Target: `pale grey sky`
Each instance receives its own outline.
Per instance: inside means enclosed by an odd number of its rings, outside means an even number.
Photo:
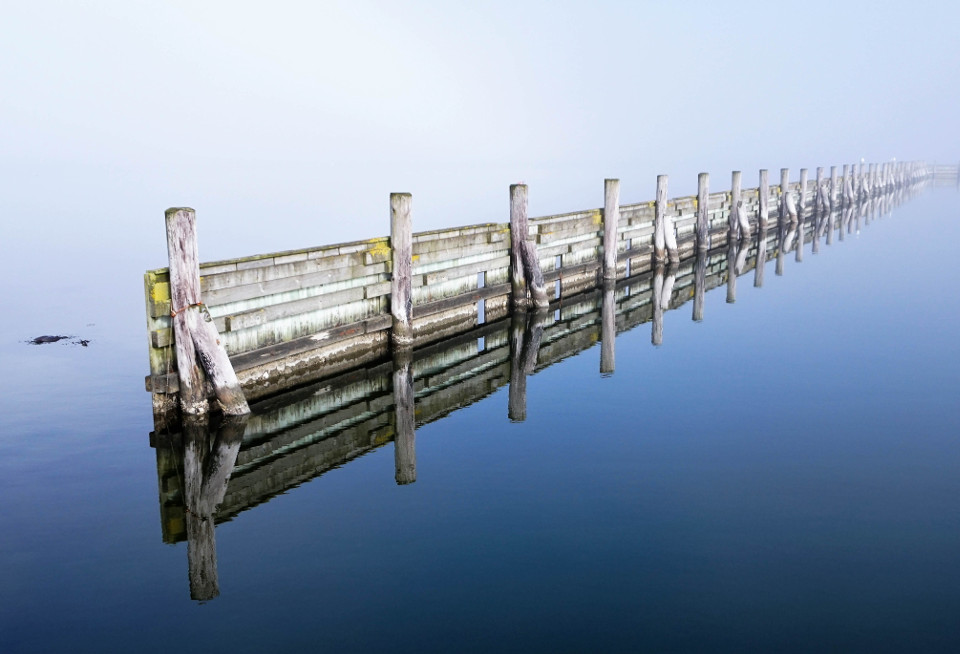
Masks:
[[[7,209],[18,220],[4,221],[5,249],[38,242],[42,221],[57,228],[44,234],[50,252],[69,260],[91,232],[124,249],[132,268],[165,265],[162,215],[167,206],[190,205],[199,211],[202,260],[383,235],[388,231],[388,192],[412,191],[416,229],[507,219],[507,186],[514,181],[529,183],[532,215],[600,206],[604,176],[621,177],[624,202],[652,199],[656,173],[671,174],[671,196],[693,191],[700,170],[712,172],[712,189],[726,188],[731,168],[743,169],[746,185],[754,185],[758,167],[779,168],[918,158],[954,162],[959,158],[960,5],[952,2],[538,2],[518,0],[499,2],[50,2],[4,1],[0,32],[0,185]]]

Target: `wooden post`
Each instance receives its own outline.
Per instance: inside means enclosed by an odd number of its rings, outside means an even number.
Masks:
[[[604,185],[603,240],[603,279],[616,279],[617,273],[617,231],[620,215],[619,205],[620,185],[619,179],[606,179]]]
[[[666,259],[665,217],[667,205],[667,189],[668,175],[657,175],[657,181],[655,207],[654,236],[654,249],[655,261],[663,263]]]
[[[741,171],[733,171],[731,181],[731,202],[730,213],[728,217],[728,242],[736,241],[738,239],[739,217],[739,211],[742,203],[741,192]]]
[[[543,309],[549,305],[542,274],[534,245],[529,239],[529,227],[527,215],[528,191],[526,184],[515,184],[510,186],[510,222],[511,244],[511,263],[510,272],[512,288],[512,304],[514,308],[527,308],[530,304],[527,298],[527,290],[529,290],[533,305]]]
[[[703,319],[706,271],[708,254],[708,250],[698,250],[695,261],[694,280],[694,293],[693,312],[692,319],[696,322],[701,322]]]
[[[201,364],[210,380],[224,413],[230,415],[246,415],[249,409],[237,377],[214,324],[201,300],[195,211],[189,208],[171,208],[165,212],[169,267],[171,302],[182,409],[187,414],[204,413],[208,408],[204,386],[204,376],[197,362]]]
[[[709,194],[708,190],[709,184],[709,173],[699,173],[698,180],[697,209],[696,227],[695,229],[697,248],[699,250],[705,250],[709,249]]]
[[[392,320],[392,330],[391,335],[393,346],[406,347],[413,345],[412,303],[412,195],[408,193],[390,193],[391,226],[390,243],[392,252],[391,296],[390,305]]]
[[[600,373],[604,375],[610,375],[614,373],[615,369],[616,308],[615,293],[615,280],[604,280],[603,287],[601,314],[601,346]]]
[[[800,178],[798,190],[798,198],[797,209],[798,219],[802,225],[805,217],[806,198],[808,175],[808,171],[805,167],[800,170]]]
[[[830,210],[833,211],[837,204],[838,196],[838,173],[836,165],[831,165],[831,172],[830,195]]]
[[[394,348],[393,355],[393,373],[392,377],[394,406],[394,425],[395,481],[399,486],[416,482],[415,422],[415,404],[412,362],[412,347]]]
[[[758,222],[759,230],[764,231],[768,225],[768,217],[769,209],[768,205],[769,199],[769,195],[768,172],[766,168],[759,171],[758,208]]]
[[[789,168],[781,168],[780,185],[779,219],[778,222],[782,225],[787,219],[787,200],[789,193]]]
[[[818,215],[824,213],[827,209],[827,205],[828,199],[824,182],[824,167],[817,167],[816,174],[815,189],[813,195],[814,212]]]

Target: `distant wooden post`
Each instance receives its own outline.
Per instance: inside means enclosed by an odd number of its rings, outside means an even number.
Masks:
[[[779,219],[779,224],[784,224],[787,219],[787,198],[789,194],[789,168],[781,168],[780,185]]]
[[[615,292],[615,282],[611,280],[604,280],[603,287],[601,314],[601,348],[600,373],[606,375],[613,374],[615,370],[616,309]]]
[[[805,216],[804,212],[807,205],[806,202],[806,196],[808,176],[808,169],[804,168],[801,168],[800,175],[797,212],[798,212],[798,220],[803,223]]]
[[[817,167],[816,174],[815,189],[813,195],[813,203],[815,213],[820,214],[827,210],[828,198],[826,194],[826,189],[824,183],[824,167]]]
[[[655,209],[654,234],[654,253],[656,262],[664,262],[666,259],[666,250],[665,221],[667,205],[667,191],[668,175],[658,175],[657,179]]]
[[[168,247],[171,307],[180,388],[181,406],[185,414],[200,414],[208,409],[204,387],[204,375],[198,363],[202,366],[210,380],[224,413],[230,415],[243,415],[250,412],[237,377],[214,324],[201,300],[195,211],[189,208],[170,208],[165,215]]]
[[[766,230],[768,223],[768,217],[769,209],[768,205],[769,199],[769,195],[768,172],[766,168],[759,171],[758,208],[758,224],[760,230]]]
[[[617,231],[620,215],[619,205],[620,185],[619,179],[606,179],[604,184],[603,243],[604,262],[603,269],[603,279],[616,279],[617,273]]]
[[[830,208],[831,212],[834,210],[837,204],[838,196],[838,173],[836,165],[832,165],[830,172],[831,177],[830,190]]]
[[[728,242],[738,240],[739,216],[739,210],[742,202],[741,193],[741,171],[733,171],[731,179],[731,204],[730,213],[728,217]]]
[[[693,312],[692,319],[696,322],[701,322],[703,318],[706,272],[708,254],[707,250],[698,250],[695,261],[694,280],[694,293]]]
[[[412,303],[412,195],[408,193],[390,193],[391,229],[390,241],[392,252],[391,296],[390,305],[392,320],[392,343],[400,348],[413,345]]]
[[[529,290],[532,302],[536,307],[544,308],[549,305],[542,274],[534,245],[529,239],[529,227],[527,215],[528,195],[526,184],[515,184],[510,186],[511,279],[512,289],[512,304],[514,308],[527,308],[529,304],[526,291]]]
[[[695,231],[698,250],[705,250],[709,249],[709,194],[708,190],[709,184],[709,173],[700,173],[698,177],[697,211],[696,226]]]
[[[393,354],[393,373],[392,377],[395,417],[394,451],[395,455],[395,481],[399,486],[416,482],[415,424],[415,405],[412,362],[412,348],[395,348]]]

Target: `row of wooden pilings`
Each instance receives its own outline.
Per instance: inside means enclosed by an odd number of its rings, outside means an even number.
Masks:
[[[195,212],[188,208],[170,208],[166,213],[166,221],[170,277],[172,316],[182,412],[199,415],[208,409],[204,388],[205,372],[226,415],[242,415],[250,412],[236,375],[200,295],[199,264],[196,237]],[[413,257],[412,195],[408,193],[392,193],[390,197],[392,266],[390,308],[392,320],[391,340],[394,350],[401,352],[414,344],[412,275]],[[841,201],[846,205],[907,184],[930,171],[924,163],[844,164],[840,187],[837,166],[831,167],[829,182],[825,181],[823,167],[817,169],[813,197],[816,206],[831,210]],[[510,223],[511,243],[510,262],[511,302],[513,309],[546,308],[549,302],[534,243],[529,238],[527,185],[517,184],[510,186]],[[607,178],[604,183],[603,233],[601,270],[604,281],[617,279],[617,231],[620,215],[620,180]],[[676,231],[667,209],[668,175],[657,176],[654,222],[653,254],[655,262],[679,262]],[[750,226],[743,207],[740,170],[732,172],[728,240],[738,240],[750,234]],[[709,250],[709,173],[700,173],[698,181],[695,234],[697,251]],[[789,188],[789,169],[783,167],[780,178],[779,209],[780,220],[797,220],[798,207]],[[764,169],[759,172],[759,228],[764,229],[768,223],[769,173]],[[801,210],[807,199],[807,169],[800,169]]]

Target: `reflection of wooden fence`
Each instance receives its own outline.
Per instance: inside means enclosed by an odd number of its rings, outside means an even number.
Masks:
[[[209,263],[200,265],[202,301],[214,323],[247,399],[251,400],[385,358],[390,353],[390,330],[394,323],[390,310],[391,284],[395,265],[389,237]],[[529,219],[529,229],[549,297],[557,299],[597,287],[602,276],[625,279],[648,267],[664,245],[656,229],[676,238],[674,258],[689,258],[698,248],[722,246],[735,226],[733,200],[739,195],[746,219],[756,225],[761,202],[759,189],[739,189],[739,175],[734,175],[736,189],[706,194],[706,179],[702,179],[702,196],[707,198],[705,211],[695,195],[667,201],[621,205],[607,201],[607,207],[616,207],[616,230],[605,230],[603,209]],[[414,344],[419,347],[503,318],[509,312],[511,287],[510,225],[495,223],[413,234],[411,288]],[[146,272],[145,279],[150,365],[147,381],[158,411],[169,407],[179,388],[171,325],[170,283],[167,269]],[[932,177],[933,171],[923,164],[844,167],[844,177],[825,177],[826,196],[842,203],[841,188],[854,188],[857,202]],[[787,187],[807,208],[817,201],[821,190],[790,182]],[[781,186],[771,186],[765,198],[771,221],[780,220]],[[600,275],[605,251],[616,251],[616,272]],[[674,247],[673,239],[667,238],[665,248]]]

